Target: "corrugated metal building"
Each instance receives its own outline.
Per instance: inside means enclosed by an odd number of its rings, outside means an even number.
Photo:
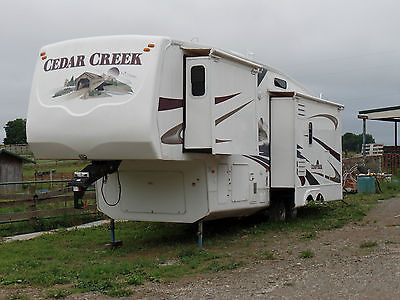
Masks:
[[[0,182],[8,182],[23,181],[23,163],[26,162],[33,162],[33,161],[8,151],[4,149],[0,149]],[[21,185],[11,185],[1,186],[0,184],[0,193],[4,193],[21,189]]]

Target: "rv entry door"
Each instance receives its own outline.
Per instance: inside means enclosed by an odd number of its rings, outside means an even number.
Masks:
[[[202,151],[207,150],[211,151],[212,143],[211,112],[211,99],[210,76],[211,72],[209,72],[210,62],[210,57],[186,57],[186,72],[185,85],[186,89],[185,98],[185,121],[184,144],[184,148],[187,150],[198,150]]]

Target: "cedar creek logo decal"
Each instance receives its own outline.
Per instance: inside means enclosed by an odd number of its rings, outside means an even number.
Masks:
[[[51,98],[60,98],[66,99],[78,98],[83,99],[105,97],[111,97],[115,95],[133,94],[133,90],[128,84],[130,81],[126,77],[126,73],[122,74],[117,67],[113,67],[108,70],[107,74],[97,74],[89,72],[85,72],[76,77],[66,78],[64,82],[64,86],[58,89]],[[88,66],[125,65],[142,65],[140,57],[141,53],[97,53],[92,54],[87,58],[83,55],[47,59],[43,66],[45,72],[63,69]]]
[[[81,55],[73,56],[69,58],[65,57],[50,59],[46,60],[43,66],[44,71],[47,72],[62,69],[77,67],[82,67],[88,64],[92,66],[105,65],[141,65],[141,61],[140,56],[143,53],[93,53],[86,62],[86,55]]]

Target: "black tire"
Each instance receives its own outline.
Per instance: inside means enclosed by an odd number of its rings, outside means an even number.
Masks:
[[[297,213],[298,211],[296,207],[293,207],[288,210],[288,214],[289,218],[293,219],[297,218]]]
[[[286,220],[287,216],[287,208],[284,202],[282,201],[273,201],[269,210],[269,214],[272,221],[277,222],[282,222]]]

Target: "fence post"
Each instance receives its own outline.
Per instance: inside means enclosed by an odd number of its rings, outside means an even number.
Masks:
[[[32,196],[32,203],[31,205],[27,207],[27,211],[33,212],[30,218],[29,219],[29,223],[33,226],[37,219],[35,213],[34,213],[37,209],[37,207],[36,206],[38,197],[35,190],[36,190],[35,185],[29,185],[28,191]]]

